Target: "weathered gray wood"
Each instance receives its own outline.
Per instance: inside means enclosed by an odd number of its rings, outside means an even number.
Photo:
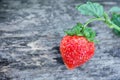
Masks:
[[[67,29],[73,26],[74,25],[79,21],[83,23],[88,20],[88,17],[84,16],[83,16],[77,11],[73,8],[83,0],[0,0],[0,80],[120,80],[120,38],[114,35],[110,29],[105,25],[101,22],[95,22],[89,25],[97,32],[97,34],[96,39],[100,41],[99,42],[96,46],[96,51],[94,57],[84,65],[73,70],[67,70],[65,66],[62,61],[59,50],[59,44],[61,39],[64,35],[64,34],[63,30]],[[115,0],[112,0],[115,2],[105,0],[102,2],[99,0],[102,4],[104,4],[106,12],[111,6],[120,5],[119,0],[116,3]]]

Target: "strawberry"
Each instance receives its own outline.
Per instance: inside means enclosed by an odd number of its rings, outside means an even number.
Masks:
[[[82,24],[79,23],[71,29],[65,32],[68,34],[62,38],[64,39],[61,40],[60,47],[61,56],[62,56],[64,63],[68,69],[73,69],[85,63],[86,62],[93,56],[95,48],[94,43],[95,32],[90,28],[83,27]]]

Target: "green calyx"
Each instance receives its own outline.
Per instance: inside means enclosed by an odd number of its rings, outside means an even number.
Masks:
[[[96,35],[95,30],[94,32],[91,28],[85,27],[83,27],[85,26],[80,23],[77,23],[73,28],[65,31],[66,34],[72,36],[76,35],[77,36],[82,36],[86,37],[89,41],[94,42],[95,40],[94,39]]]

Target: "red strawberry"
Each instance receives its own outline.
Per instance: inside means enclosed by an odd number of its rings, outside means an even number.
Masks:
[[[63,37],[63,38],[60,44],[60,49],[61,55],[65,64],[68,69],[73,69],[85,63],[86,62],[93,56],[95,48],[93,40],[94,36],[95,38],[95,33],[89,28],[85,28],[80,24],[78,24],[75,26],[70,30],[66,31],[67,35]],[[77,31],[78,30],[80,31]]]
[[[93,56],[95,47],[94,48],[94,43],[89,41],[84,37],[78,36],[68,36],[68,35],[64,37],[63,38],[60,44],[60,51],[64,62],[68,69],[72,69],[81,65],[87,61]]]

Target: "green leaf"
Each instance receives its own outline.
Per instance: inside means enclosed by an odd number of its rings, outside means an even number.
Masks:
[[[101,17],[102,17],[104,13],[103,6],[98,3],[87,2],[86,4],[83,4],[76,7],[79,12],[80,10],[81,14],[82,14],[90,16]]]
[[[108,11],[111,12],[120,12],[120,7],[113,7]]]
[[[115,13],[113,14],[112,15],[111,21],[115,24],[120,27],[120,14]],[[120,31],[116,30],[118,29],[113,29],[113,31],[116,35],[120,36]]]
[[[111,22],[112,21],[113,22],[118,26],[120,26],[120,14],[117,14],[116,13],[112,14]]]

